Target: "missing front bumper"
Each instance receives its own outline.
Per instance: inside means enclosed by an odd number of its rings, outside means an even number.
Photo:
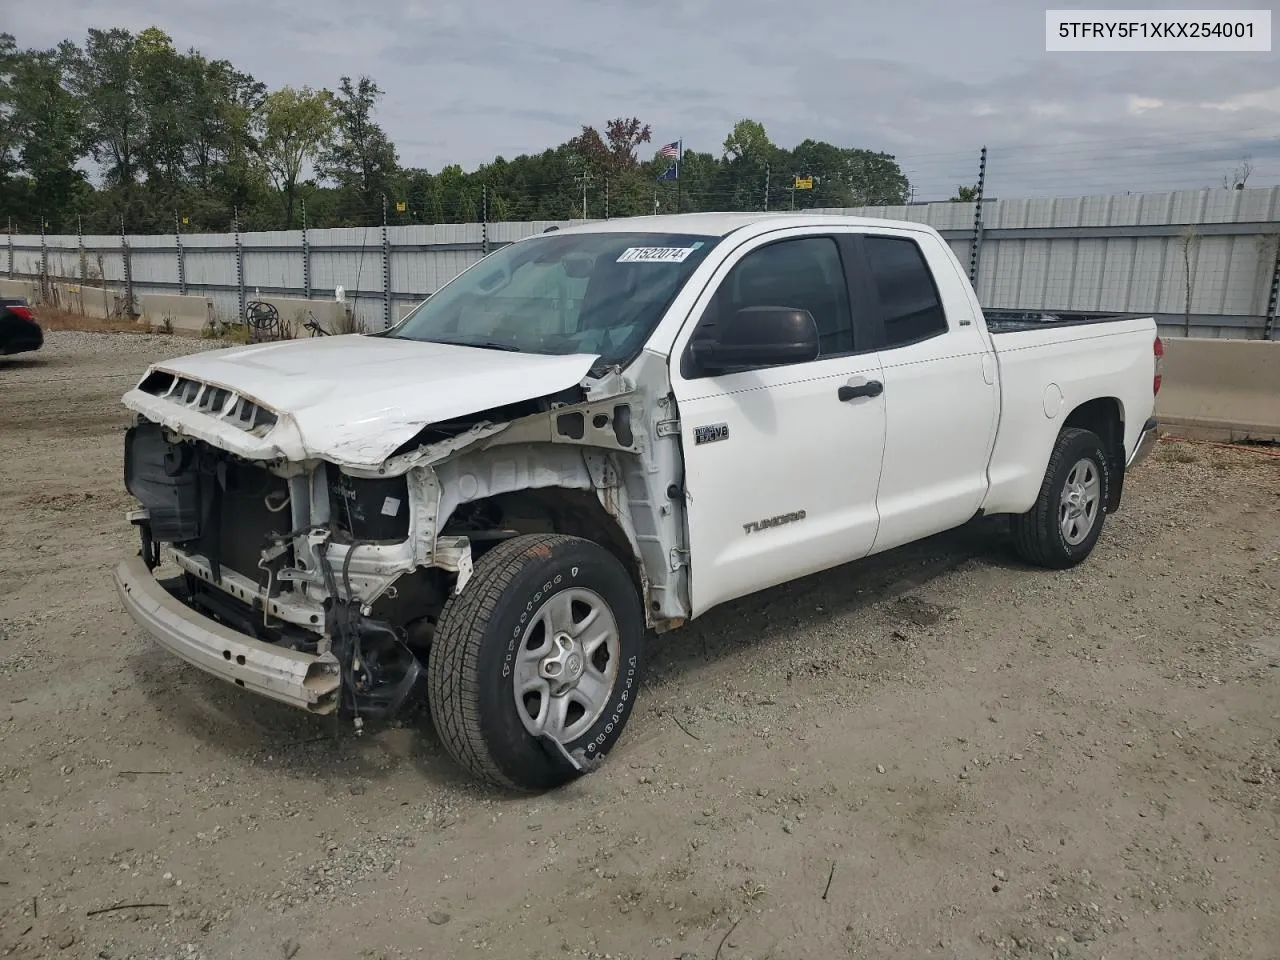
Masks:
[[[251,638],[198,613],[180,601],[155,579],[140,556],[120,563],[113,576],[124,608],[163,648],[209,674],[266,697],[315,713],[328,714],[336,710],[341,679],[338,660],[331,654],[318,655],[286,649]]]

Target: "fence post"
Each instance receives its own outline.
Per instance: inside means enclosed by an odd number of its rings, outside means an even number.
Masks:
[[[179,295],[187,295],[187,289],[185,267],[185,256],[181,236],[179,216],[175,212],[175,236],[178,273]]]
[[[39,296],[42,303],[51,298],[52,286],[49,278],[48,261],[48,253],[46,235],[46,222],[41,211],[40,228],[41,256],[40,263]]]
[[[1280,236],[1276,237],[1276,254],[1270,290],[1264,333],[1264,339],[1271,340],[1280,340]]]
[[[983,195],[985,183],[985,171],[987,155],[987,148],[984,144],[981,150],[980,159],[979,176],[977,181],[973,236],[971,243],[971,255],[969,277],[971,283],[976,293],[981,244],[983,212]]]
[[[387,217],[387,199],[384,193],[382,199],[383,218],[381,239],[382,253],[382,269],[384,312],[384,329],[389,329],[392,325],[392,309],[389,236]]]
[[[312,286],[310,252],[305,201],[304,199],[301,203],[302,229],[302,244],[304,297],[310,300],[312,293]]]
[[[125,309],[128,319],[135,319],[138,315],[135,308],[131,262],[131,253],[125,228],[125,222],[122,216],[121,221],[121,248],[125,285]]]
[[[482,230],[481,247],[482,257],[488,255],[489,251],[489,245],[487,228],[488,224],[488,208],[487,185],[482,185],[482,219],[481,224]]]
[[[11,216],[8,221],[7,245],[8,251],[8,279],[13,280],[15,272],[14,263],[15,258],[14,254],[13,235],[13,221]]]
[[[239,319],[244,322],[246,315],[246,300],[243,255],[238,218],[238,208],[234,213],[233,228],[236,278],[238,294]]]
[[[77,244],[80,280],[82,286],[87,283],[87,259],[86,252],[83,241],[83,234],[82,215],[77,214]]]

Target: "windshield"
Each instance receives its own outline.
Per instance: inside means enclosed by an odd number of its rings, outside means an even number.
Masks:
[[[593,233],[546,234],[505,246],[454,278],[389,331],[386,336],[544,354],[599,353],[603,365],[625,362],[635,355],[656,326],[682,284],[721,238],[686,234],[601,232]]]

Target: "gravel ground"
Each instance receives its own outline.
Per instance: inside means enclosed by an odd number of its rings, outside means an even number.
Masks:
[[[600,771],[552,796],[514,799],[479,788],[456,771],[421,718],[357,738],[346,727],[250,697],[164,655],[121,612],[109,578],[113,564],[136,551],[121,482],[122,393],[151,360],[213,345],[168,337],[53,333],[39,357],[1,360],[0,572],[0,955],[19,957],[214,958],[590,957],[722,960],[816,957],[1277,958],[1280,928],[1280,460],[1260,453],[1168,442],[1133,479],[1093,558],[1066,574],[1027,569],[1012,560],[997,528],[966,529],[734,603],[655,643],[648,680],[623,743]]]

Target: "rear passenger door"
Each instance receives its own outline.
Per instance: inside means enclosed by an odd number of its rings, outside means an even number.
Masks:
[[[722,602],[863,556],[870,551],[877,531],[876,492],[885,432],[884,404],[874,390],[856,395],[842,388],[863,386],[881,377],[865,304],[851,301],[842,241],[828,232],[793,230],[775,231],[742,243],[715,272],[673,346],[670,372],[681,428],[691,571],[691,600],[695,616]],[[708,336],[741,309],[755,305],[805,309],[814,317],[821,342],[818,359],[716,375],[700,374],[689,346]]]
[[[884,389],[886,441],[877,499],[879,526],[874,549],[875,553],[962,525],[973,517],[985,497],[989,459],[997,427],[999,396],[989,345],[970,311],[966,281],[940,240],[928,235],[886,228],[885,232],[865,231],[858,239],[867,292],[873,303]]]

